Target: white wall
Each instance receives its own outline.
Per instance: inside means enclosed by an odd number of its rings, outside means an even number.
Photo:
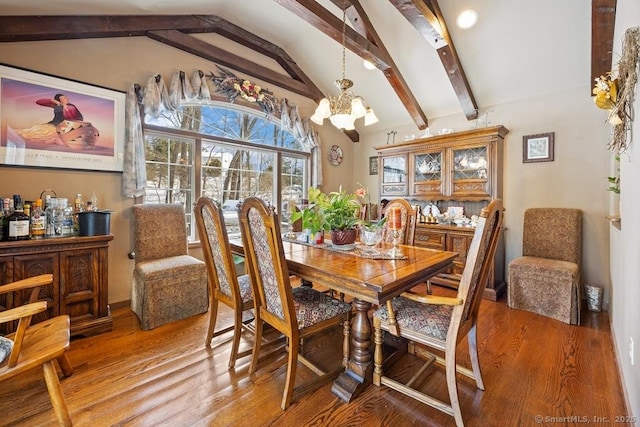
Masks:
[[[620,211],[623,221],[621,230],[610,227],[611,280],[612,284],[611,313],[614,338],[630,411],[636,418],[640,417],[640,311],[638,307],[640,300],[640,284],[638,280],[640,276],[640,224],[637,220],[640,216],[640,161],[640,121],[637,116],[640,109],[640,83],[635,88],[635,101],[633,106],[635,113],[632,132],[634,139],[627,154],[621,156],[620,168],[621,180]],[[636,0],[619,0],[617,6],[614,45],[614,57],[622,52],[622,39],[627,28],[640,26],[640,3]],[[630,339],[634,340],[634,365],[631,365],[629,354]]]

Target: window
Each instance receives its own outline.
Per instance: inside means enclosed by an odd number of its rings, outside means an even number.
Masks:
[[[249,110],[227,104],[221,105],[183,106],[178,112],[166,113],[158,118],[145,117],[145,145],[147,180],[143,203],[181,203],[185,208],[191,241],[195,239],[195,229],[192,217],[193,205],[201,195],[210,197],[222,205],[229,236],[239,235],[239,225],[235,207],[247,197],[256,196],[275,206],[287,206],[289,200],[298,201],[305,197],[305,189],[309,186],[310,152],[289,132],[283,131],[273,119],[267,120],[264,116]]]

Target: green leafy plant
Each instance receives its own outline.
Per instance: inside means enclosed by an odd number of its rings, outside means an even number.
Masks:
[[[351,193],[347,193],[340,187],[339,191],[329,193],[326,198],[322,198],[320,202],[320,207],[324,214],[325,222],[325,228],[330,231],[333,230],[345,230],[354,228],[361,222],[356,215],[359,207],[356,194]]]
[[[292,223],[298,220],[302,220],[302,229],[309,229],[312,235],[325,229],[325,221],[324,214],[320,207],[327,196],[318,189],[311,187],[308,190],[309,204],[305,206],[299,211],[294,211],[291,216],[291,221]]]
[[[609,183],[609,187],[608,190],[613,192],[616,194],[620,194],[620,179],[619,172],[620,170],[618,166],[616,176],[608,176],[607,179]],[[616,162],[620,162],[620,158],[621,157],[617,156],[615,158]]]

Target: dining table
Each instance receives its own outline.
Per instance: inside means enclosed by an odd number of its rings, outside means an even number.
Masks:
[[[373,371],[373,358],[371,349],[372,337],[372,327],[368,314],[373,305],[378,306],[426,281],[435,275],[451,267],[457,252],[423,248],[406,245],[398,245],[395,252],[392,244],[380,243],[373,252],[362,250],[359,243],[351,246],[346,250],[339,248],[328,241],[317,245],[283,237],[284,256],[290,273],[301,278],[304,283],[317,284],[352,298],[351,303],[354,309],[354,314],[351,326],[350,357],[344,372],[339,375],[332,387],[332,392],[347,402],[356,397],[371,380]],[[242,239],[233,237],[230,241],[232,252],[243,256]]]

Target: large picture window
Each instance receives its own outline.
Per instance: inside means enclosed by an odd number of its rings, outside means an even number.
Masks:
[[[232,236],[239,233],[236,206],[249,196],[259,197],[276,207],[288,205],[289,199],[297,202],[304,197],[309,183],[310,167],[310,152],[289,132],[283,131],[276,121],[244,109],[236,109],[226,105],[211,105],[184,106],[177,112],[167,113],[157,118],[145,117],[145,136],[147,183],[144,196],[144,203],[179,203],[184,205],[191,240],[195,240],[195,229],[192,214],[194,203],[201,196],[208,196],[223,206],[228,233]]]

